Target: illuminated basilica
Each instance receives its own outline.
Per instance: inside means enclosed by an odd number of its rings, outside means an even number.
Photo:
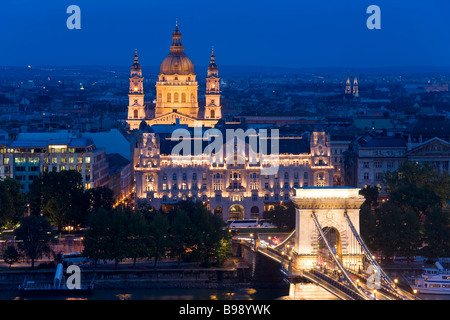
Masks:
[[[181,34],[177,25],[172,35],[172,44],[170,47],[170,52],[161,64],[156,85],[156,104],[153,117],[147,120],[144,102],[143,78],[140,64],[139,64],[137,52],[135,53],[134,62],[131,68],[129,97],[128,116],[127,122],[131,130],[138,129],[143,119],[150,126],[157,124],[172,124],[176,122],[193,127],[195,121],[201,121],[203,126],[208,127],[214,127],[218,120],[222,118],[220,100],[220,79],[218,76],[218,68],[215,62],[214,51],[211,55],[211,60],[207,70],[206,87],[206,105],[200,113],[198,102],[198,85],[194,69],[194,65],[184,52],[184,48],[181,41]]]
[[[208,154],[185,154],[174,159],[173,151],[178,141],[171,136],[175,128],[182,128],[191,134],[191,143],[195,144],[195,131],[200,122],[202,135],[207,130],[218,130],[223,133],[229,129],[250,129],[238,120],[228,121],[222,118],[220,98],[220,79],[213,51],[207,72],[204,108],[200,109],[198,103],[198,86],[193,64],[185,54],[181,41],[181,34],[177,26],[172,35],[172,43],[169,54],[160,65],[160,70],[156,84],[156,101],[153,115],[147,118],[145,109],[142,71],[136,54],[131,70],[128,115],[127,122],[131,131],[138,132],[134,155],[134,163],[137,204],[146,204],[158,209],[165,209],[179,201],[189,199],[202,202],[210,211],[226,220],[239,219],[262,218],[263,212],[278,204],[289,201],[295,192],[294,188],[313,186],[328,186],[333,184],[334,167],[331,163],[330,137],[321,128],[299,135],[280,136],[276,157],[263,158],[259,147],[252,162],[248,154],[249,144],[245,141],[244,154],[235,153],[227,159],[218,160]],[[275,160],[278,171],[274,174],[267,174],[264,168],[273,165]],[[208,145],[208,139],[201,139],[201,151]],[[228,145],[223,140],[223,150]],[[238,148],[233,139],[234,148]]]

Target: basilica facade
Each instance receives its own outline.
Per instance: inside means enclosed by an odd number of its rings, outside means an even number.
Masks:
[[[263,212],[278,204],[289,201],[299,187],[329,186],[333,184],[334,167],[331,162],[330,137],[322,128],[318,127],[311,132],[281,136],[256,130],[238,119],[228,120],[222,117],[220,98],[220,79],[213,51],[207,73],[205,96],[205,104],[200,111],[198,104],[198,88],[193,64],[185,54],[181,41],[181,34],[177,26],[172,36],[172,43],[169,54],[161,64],[156,86],[156,103],[153,117],[147,117],[143,100],[142,72],[136,53],[134,63],[131,68],[128,116],[127,122],[137,137],[134,155],[136,202],[152,206],[156,209],[167,208],[180,201],[189,199],[202,202],[213,213],[222,217],[224,221],[238,219],[263,218]],[[191,151],[178,154],[173,153],[182,140],[192,145]],[[233,135],[230,142],[228,135],[229,130],[235,133],[244,132],[244,139],[240,140]],[[176,129],[183,131],[183,139],[173,134]],[[257,145],[251,143],[252,139],[264,142]],[[214,140],[215,149],[207,149]],[[276,168],[272,172],[266,168]],[[276,149],[272,143],[276,141]]]
[[[193,128],[195,121],[201,121],[203,126],[213,127],[221,117],[220,92],[220,79],[218,75],[218,68],[215,62],[214,51],[211,55],[211,60],[207,71],[205,99],[207,104],[200,110],[198,102],[198,84],[194,69],[194,65],[185,53],[181,40],[181,34],[177,25],[172,35],[172,43],[169,54],[160,65],[160,70],[156,84],[156,106],[150,117],[145,109],[142,71],[138,59],[137,51],[135,55],[134,62],[131,68],[130,81],[128,115],[127,122],[131,130],[138,129],[143,120],[149,125],[181,123]]]

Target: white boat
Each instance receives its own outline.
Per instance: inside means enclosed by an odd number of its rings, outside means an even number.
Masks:
[[[435,264],[437,268],[425,268],[423,274],[419,277],[412,278],[413,282],[410,286],[416,293],[427,294],[446,294],[450,295],[450,274],[448,270],[444,269],[440,263],[436,262]]]

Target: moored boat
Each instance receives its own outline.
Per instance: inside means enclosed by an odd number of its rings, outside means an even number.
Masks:
[[[412,278],[413,282],[410,286],[415,293],[428,294],[446,294],[450,295],[450,274],[448,270],[444,269],[440,263],[436,262],[435,264],[437,268],[425,268],[421,276]]]

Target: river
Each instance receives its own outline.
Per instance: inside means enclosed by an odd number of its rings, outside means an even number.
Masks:
[[[289,288],[253,288],[252,287],[239,289],[144,289],[102,290],[104,289],[95,290],[92,294],[85,296],[67,296],[61,297],[49,296],[29,297],[23,298],[15,291],[0,292],[0,300],[17,300],[21,299],[26,300],[270,300],[287,299],[289,292]]]

